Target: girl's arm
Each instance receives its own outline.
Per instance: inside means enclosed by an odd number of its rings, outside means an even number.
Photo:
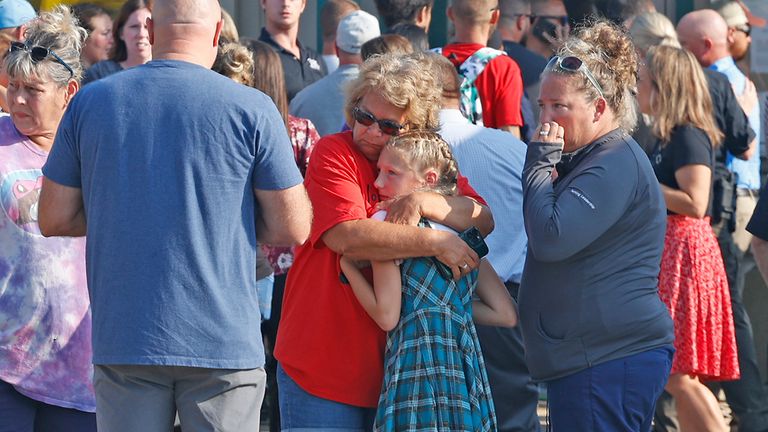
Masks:
[[[373,286],[368,282],[352,260],[342,255],[340,262],[341,268],[359,302],[374,321],[385,331],[390,331],[396,326],[400,318],[402,287],[400,267],[393,261],[372,261],[373,281]]]
[[[675,177],[680,189],[674,189],[662,184],[662,189],[665,201],[668,209],[678,214],[696,218],[703,218],[706,214],[709,203],[709,198],[711,187],[711,168],[705,165],[695,164],[693,165],[684,165],[675,171]]]
[[[477,324],[501,327],[513,327],[517,324],[518,318],[515,304],[509,293],[492,266],[485,259],[480,262],[478,277],[478,284],[476,292],[479,299],[473,301],[473,319]]]

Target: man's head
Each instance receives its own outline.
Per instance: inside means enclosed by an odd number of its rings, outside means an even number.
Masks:
[[[4,57],[12,41],[23,41],[27,23],[36,17],[35,9],[25,0],[2,0],[0,3],[0,60]]]
[[[221,11],[218,0],[155,0],[152,12],[152,16],[149,20],[150,41],[153,46],[153,58],[180,58],[210,68],[213,64],[217,54],[218,42],[222,26]]]
[[[453,21],[455,25],[474,26],[495,25],[498,20],[499,13],[498,10],[498,0],[454,0],[448,8],[448,17]]]
[[[747,17],[744,10],[741,5],[735,2],[729,2],[717,11],[724,19],[729,29],[729,49],[732,56],[735,60],[740,60],[746,56],[751,42],[751,28]]]
[[[438,79],[442,84],[442,109],[458,109],[460,105],[459,101],[460,97],[460,90],[461,80],[454,65],[444,56],[436,54],[429,54],[427,58],[433,70]]]
[[[0,2],[0,29],[15,28],[22,26],[36,17],[36,12],[29,2],[25,0],[4,0]]]
[[[504,40],[521,43],[528,32],[530,28],[533,17],[532,12],[531,0],[500,0],[499,5],[500,15],[497,28],[503,41]]]
[[[568,13],[562,0],[533,0],[532,5],[532,12],[535,17],[526,40],[526,44],[537,43],[541,46],[551,50],[555,48],[545,36],[548,35],[550,39],[556,39],[558,34],[562,28],[568,26]]]
[[[360,9],[358,4],[352,0],[328,0],[322,7],[320,14],[320,24],[324,43],[334,43],[336,38],[336,31],[342,18],[350,13]]]
[[[376,6],[379,14],[384,21],[385,25],[389,28],[403,22],[417,25],[427,31],[431,22],[431,18],[434,0],[375,0]]]
[[[300,21],[300,17],[304,10],[306,5],[306,0],[261,0],[261,5],[265,12],[265,16],[267,24],[267,29],[272,28],[283,31],[298,29]]]
[[[373,15],[361,10],[357,10],[346,15],[339,23],[336,34],[336,43],[340,64],[361,63],[362,59],[360,55],[362,45],[366,42],[381,35],[380,32],[378,21]]]
[[[716,11],[709,9],[703,9],[691,12],[682,17],[677,26],[678,37],[682,46],[692,52],[702,66],[707,67],[720,59],[730,55],[728,48],[728,26],[721,16]]]

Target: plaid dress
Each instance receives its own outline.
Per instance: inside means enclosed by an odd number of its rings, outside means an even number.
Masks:
[[[497,427],[495,414],[483,359],[471,313],[472,294],[477,283],[477,270],[457,281],[443,279],[431,258],[415,258],[404,261],[402,268],[403,293],[401,316],[397,327],[389,333],[385,356],[384,380],[374,426],[375,431],[495,431]]]

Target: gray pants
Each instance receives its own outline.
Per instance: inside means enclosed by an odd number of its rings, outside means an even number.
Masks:
[[[209,431],[259,431],[260,411],[265,391],[266,379],[265,369],[237,370],[166,366],[113,366],[95,365],[94,384],[97,406],[97,427],[100,432],[166,432],[172,430],[177,410],[184,432]]]

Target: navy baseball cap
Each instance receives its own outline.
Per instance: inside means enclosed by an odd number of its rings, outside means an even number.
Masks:
[[[7,28],[14,28],[23,25],[36,17],[37,15],[31,4],[25,0],[0,0],[0,29]]]

